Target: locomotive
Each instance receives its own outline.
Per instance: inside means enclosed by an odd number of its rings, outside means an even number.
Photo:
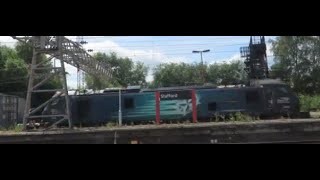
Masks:
[[[254,85],[247,87],[240,86],[230,87],[200,86],[196,87],[178,87],[151,89],[121,89],[121,97],[119,102],[119,90],[107,90],[100,94],[80,95],[69,95],[71,107],[71,118],[74,125],[90,125],[105,124],[111,122],[117,122],[119,118],[119,108],[121,111],[122,122],[130,124],[134,123],[155,122],[158,111],[162,122],[179,120],[182,121],[192,120],[194,111],[196,111],[198,121],[204,121],[216,116],[217,114],[222,115],[228,115],[237,112],[239,112],[254,116],[258,116],[262,118],[270,117],[287,116],[293,117],[299,115],[299,100],[296,94],[285,84],[279,81],[273,80],[259,80]],[[48,105],[43,112],[43,114],[58,114],[65,111],[64,96],[54,102]],[[156,108],[158,98],[159,110]],[[193,92],[195,97],[192,98]],[[159,97],[156,96],[159,92]]]
[[[177,87],[150,89],[128,89],[106,90],[101,94],[80,95],[76,96],[69,96],[71,107],[71,118],[74,124],[93,125],[114,122],[121,118],[123,123],[132,123],[168,121],[172,121],[177,120],[181,121],[196,120],[207,120],[217,115],[229,115],[238,112],[245,113],[252,116],[259,116],[260,118],[286,116],[295,117],[300,115],[299,100],[297,96],[290,87],[281,81],[269,78],[265,39],[264,36],[251,36],[249,46],[240,48],[241,55],[245,60],[246,70],[248,74],[249,81],[246,85],[231,87],[202,86],[186,87]],[[64,97],[60,97],[46,107],[42,113],[45,114],[58,114],[65,111]]]

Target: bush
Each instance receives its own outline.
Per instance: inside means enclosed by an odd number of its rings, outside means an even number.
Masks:
[[[23,130],[23,126],[18,124],[19,125],[14,125],[7,127],[0,127],[0,131],[5,131],[18,132],[22,132]]]
[[[316,96],[309,96],[305,95],[301,95],[299,96],[300,102],[300,110],[305,112],[314,111],[320,111],[320,95]]]
[[[259,117],[247,115],[247,114],[239,112],[235,112],[237,113],[232,113],[225,115],[216,113],[214,117],[209,120],[212,122],[243,122],[248,122],[256,120],[260,120]]]
[[[230,119],[231,119],[231,121],[247,122],[257,120],[259,120],[259,118],[245,114],[244,114],[240,112],[236,112],[236,113],[232,115]]]
[[[112,128],[117,126],[117,123],[113,121],[109,122],[105,125],[107,128]]]

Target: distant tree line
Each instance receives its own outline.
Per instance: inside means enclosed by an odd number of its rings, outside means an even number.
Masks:
[[[204,83],[209,83],[215,85],[232,85],[243,84],[246,82],[247,78],[246,72],[244,70],[244,63],[238,60],[236,61],[232,61],[228,63],[201,64],[195,63],[191,64],[183,63],[173,63],[161,64],[156,67],[153,72],[154,78],[153,87],[164,87],[177,86],[196,85],[200,85]]]
[[[130,85],[138,85],[151,88],[162,87],[183,86],[199,84],[203,84],[203,78],[206,83],[210,83],[216,85],[229,85],[242,84],[246,82],[247,78],[246,72],[244,70],[244,63],[238,60],[227,63],[203,64],[205,65],[194,63],[195,64],[179,63],[163,63],[156,66],[153,70],[153,75],[154,79],[153,82],[147,82],[146,78],[150,69],[141,62],[133,62],[132,59],[119,57],[116,53],[111,53],[108,55],[104,53],[97,53],[92,56],[97,60],[107,62],[113,70],[113,79],[106,81],[94,77],[87,74],[85,80],[88,88],[91,89],[98,90],[110,87],[126,87]]]

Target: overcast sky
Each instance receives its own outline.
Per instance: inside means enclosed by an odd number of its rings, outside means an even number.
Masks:
[[[128,57],[135,61],[142,61],[152,70],[157,64],[169,62],[184,62],[186,63],[201,62],[200,54],[192,54],[192,50],[201,50],[210,49],[210,52],[203,54],[204,63],[211,63],[229,61],[240,58],[240,47],[249,45],[250,36],[84,36],[83,39],[89,43],[83,47],[87,49],[93,49],[93,53],[98,52],[103,52],[108,53],[112,51],[117,53],[120,57]],[[70,75],[68,77],[68,86],[74,88],[77,86],[77,69],[67,64],[66,68]],[[0,36],[0,41],[1,45],[5,45],[13,47],[16,41],[8,36]],[[268,52],[268,58],[269,64],[272,64],[273,59],[270,50],[270,43],[267,44]],[[152,71],[150,71],[146,81],[153,81]],[[268,41],[275,38],[275,36],[266,36],[266,41]],[[72,40],[76,41],[76,36],[67,36]]]

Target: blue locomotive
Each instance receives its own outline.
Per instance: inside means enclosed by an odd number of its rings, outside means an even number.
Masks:
[[[183,121],[192,120],[195,113],[197,120],[207,120],[217,115],[226,115],[237,112],[242,112],[251,115],[263,117],[292,116],[299,114],[299,99],[291,89],[283,83],[272,80],[263,80],[249,87],[224,87],[222,88],[209,86],[195,87],[179,87],[173,88],[121,90],[121,103],[122,119],[123,123],[134,123],[155,122],[158,117],[162,121],[171,121],[178,120]],[[71,108],[71,116],[74,124],[90,125],[103,124],[117,121],[119,117],[119,90],[107,90],[101,94],[97,94],[70,96]],[[43,114],[58,114],[65,110],[63,97],[48,105],[43,112]]]

